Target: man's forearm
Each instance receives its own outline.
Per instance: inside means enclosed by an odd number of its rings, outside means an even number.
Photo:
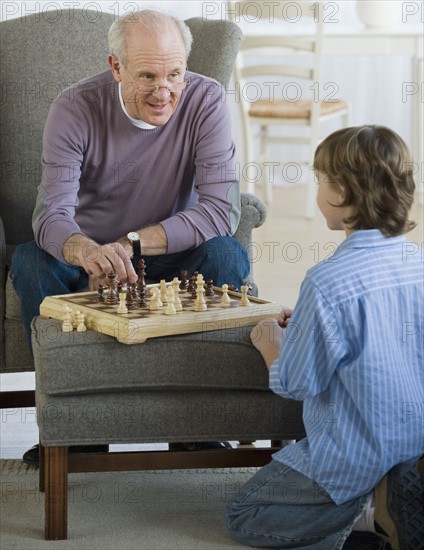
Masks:
[[[167,253],[168,245],[167,236],[165,231],[161,224],[156,224],[158,225],[149,226],[142,229],[137,232],[140,234],[141,240],[141,251],[143,255],[158,255]]]
[[[98,244],[92,239],[81,233],[72,234],[65,242],[62,249],[62,254],[66,262],[72,265],[79,266],[84,266],[84,260],[90,253],[90,248],[98,246]]]

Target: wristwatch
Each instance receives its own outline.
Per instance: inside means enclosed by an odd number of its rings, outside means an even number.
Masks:
[[[141,254],[141,249],[140,236],[138,232],[132,231],[127,234],[127,239],[131,242],[133,249],[134,255],[136,256],[140,256]]]

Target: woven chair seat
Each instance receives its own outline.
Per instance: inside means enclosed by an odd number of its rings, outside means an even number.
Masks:
[[[287,118],[293,119],[297,118],[308,119],[311,113],[312,100],[300,100],[296,102],[292,102],[285,100],[259,100],[251,104],[249,112],[249,116],[254,117]],[[347,102],[343,100],[337,100],[335,101],[324,101],[320,102],[320,116],[327,115],[343,110],[348,106]]]

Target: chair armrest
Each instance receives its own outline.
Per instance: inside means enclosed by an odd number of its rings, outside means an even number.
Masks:
[[[234,236],[243,246],[251,257],[252,241],[252,230],[261,226],[262,226],[266,219],[267,214],[267,210],[263,202],[259,198],[252,194],[248,193],[241,193],[241,215],[239,224]]]
[[[240,242],[247,252],[250,260],[250,274],[247,280],[252,286],[252,294],[258,296],[258,290],[256,284],[254,283],[253,266],[253,260],[252,233],[253,229],[260,227],[265,222],[267,214],[267,210],[264,204],[259,198],[252,194],[248,193],[241,193],[241,215],[238,227],[233,237]]]

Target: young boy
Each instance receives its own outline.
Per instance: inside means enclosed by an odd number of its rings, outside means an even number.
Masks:
[[[317,201],[330,229],[345,231],[347,237],[332,257],[312,267],[307,273],[294,311],[284,310],[279,319],[262,320],[252,332],[252,342],[261,353],[270,371],[270,388],[281,397],[303,401],[303,417],[307,438],[278,450],[270,464],[260,470],[237,494],[226,510],[226,523],[233,537],[250,546],[323,550],[341,549],[352,530],[372,531],[368,539],[378,541],[377,549],[387,540],[393,549],[416,550],[424,548],[424,515],[420,469],[423,465],[424,441],[423,411],[424,393],[424,250],[406,240],[403,234],[416,225],[407,219],[414,195],[411,159],[403,139],[389,129],[378,125],[343,129],[330,135],[317,148],[314,165],[319,183]],[[364,542],[353,547],[351,536],[345,548],[372,548]]]

